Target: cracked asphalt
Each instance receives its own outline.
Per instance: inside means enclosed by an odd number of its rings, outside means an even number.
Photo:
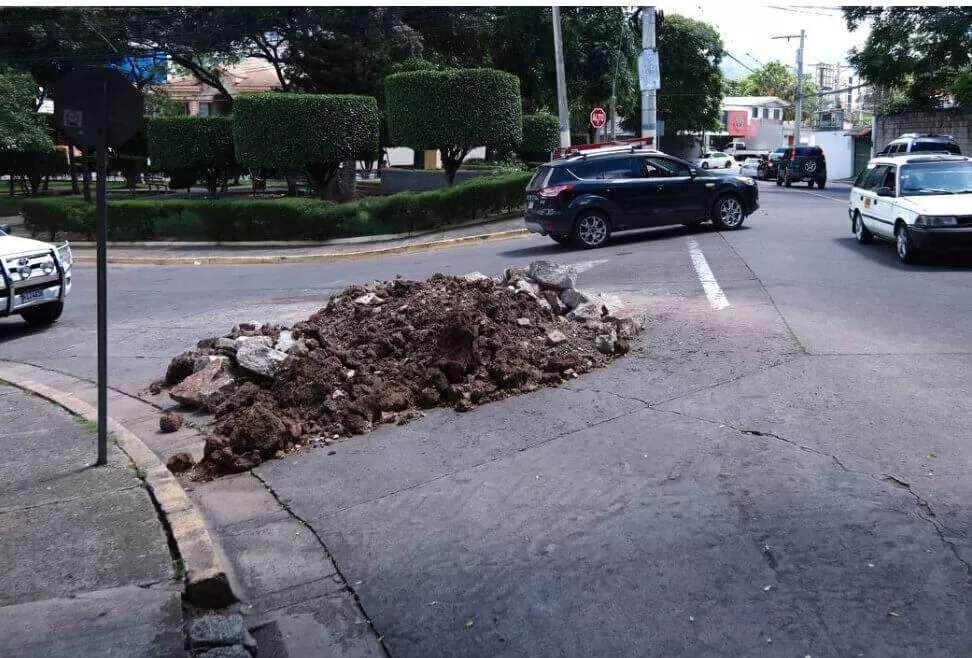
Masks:
[[[598,251],[572,253],[536,237],[433,253],[331,264],[236,267],[116,267],[111,269],[111,385],[135,393],[160,374],[171,355],[243,319],[291,321],[307,314],[351,281],[479,270],[489,274],[539,258],[586,263],[579,285],[641,297],[654,316],[636,350],[613,365],[563,386],[492,404],[463,415],[439,410],[419,421],[262,466],[255,473],[324,542],[392,656],[968,656],[972,647],[970,521],[972,426],[970,257],[941,259],[917,268],[899,265],[889,245],[857,246],[846,215],[846,189],[835,185],[823,192],[762,186],[762,209],[737,233],[673,229],[618,239]],[[0,358],[21,360],[91,378],[94,371],[93,270],[79,267],[74,297],[60,325],[43,332],[30,332],[13,320],[0,321]],[[689,256],[688,240],[697,242],[730,305],[713,311]]]

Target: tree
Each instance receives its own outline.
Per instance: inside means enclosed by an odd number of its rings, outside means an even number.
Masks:
[[[519,80],[511,74],[491,69],[454,69],[443,71],[414,71],[391,75],[385,81],[388,127],[392,143],[411,147],[416,150],[439,149],[449,186],[453,184],[456,172],[469,151],[478,146],[500,149],[512,149],[520,144],[522,137],[522,119]]]
[[[559,118],[545,111],[534,114],[524,115],[522,121],[523,128],[522,133],[522,140],[519,150],[520,157],[525,161],[536,161],[549,159],[549,154],[560,146]]]
[[[972,89],[967,83],[972,60],[972,42],[968,39],[972,30],[972,7],[924,6],[898,7],[866,6],[843,8],[844,16],[849,30],[853,31],[866,22],[871,22],[871,30],[862,49],[853,49],[849,60],[863,78],[870,83],[893,90],[901,89],[904,103],[897,103],[897,109],[927,109],[939,106],[950,98],[972,105]]]
[[[658,118],[665,121],[665,135],[673,135],[680,131],[697,131],[717,129],[721,124],[721,108],[723,77],[720,66],[724,50],[721,37],[711,25],[675,14],[668,14],[656,31],[661,73],[661,87],[656,98]],[[640,102],[637,113],[629,117],[628,126],[640,125]],[[632,18],[632,25],[640,25],[640,16],[636,13]]]
[[[345,95],[315,95],[266,93],[239,96],[232,116],[234,140],[237,158],[241,165],[285,170],[302,168],[322,198],[333,194],[331,186],[342,164],[349,161],[374,159],[378,150],[379,116],[376,100],[372,97]]]
[[[169,171],[191,170],[204,180],[210,194],[217,197],[225,191],[229,179],[234,173],[237,167],[234,150],[233,127],[231,117],[173,117],[169,118],[151,118],[148,123],[148,152],[154,167]]]
[[[784,111],[784,120],[791,120],[795,119],[795,109],[797,82],[797,77],[795,73],[778,61],[771,61],[756,70],[741,80],[739,86],[741,96],[775,96],[791,104]],[[803,120],[813,117],[822,106],[824,102],[823,97],[815,95],[818,91],[818,87],[808,75],[804,75],[803,82]]]
[[[54,147],[46,127],[43,116],[37,114],[35,106],[36,94],[36,82],[29,73],[6,72],[0,74],[0,150],[41,151],[49,151]]]

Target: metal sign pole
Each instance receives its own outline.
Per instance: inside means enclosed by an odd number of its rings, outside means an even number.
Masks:
[[[97,253],[97,358],[98,384],[98,456],[96,465],[107,465],[107,420],[108,416],[107,401],[107,283],[106,260],[107,222],[106,185],[107,179],[107,146],[103,139],[97,150],[96,227]],[[108,85],[106,80],[103,89],[104,108],[108,108]],[[108,129],[107,112],[105,112],[104,123],[105,136]]]

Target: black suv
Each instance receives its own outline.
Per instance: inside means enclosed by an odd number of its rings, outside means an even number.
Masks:
[[[657,151],[634,148],[622,148],[577,154],[539,166],[527,187],[525,221],[529,231],[547,235],[560,244],[573,243],[584,248],[595,248],[606,244],[612,232],[682,224],[690,227],[710,219],[716,227],[723,230],[740,228],[745,218],[759,207],[757,185],[751,178],[701,169],[685,161]]]
[[[786,149],[778,164],[776,182],[778,186],[784,185],[790,187],[793,182],[808,182],[808,186],[812,188],[815,182],[820,189],[825,189],[827,177],[825,156],[822,148],[815,146],[797,146]]]

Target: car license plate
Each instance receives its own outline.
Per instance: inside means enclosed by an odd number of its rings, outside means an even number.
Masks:
[[[22,304],[44,298],[44,289],[34,289],[36,290],[25,291],[20,294]]]

